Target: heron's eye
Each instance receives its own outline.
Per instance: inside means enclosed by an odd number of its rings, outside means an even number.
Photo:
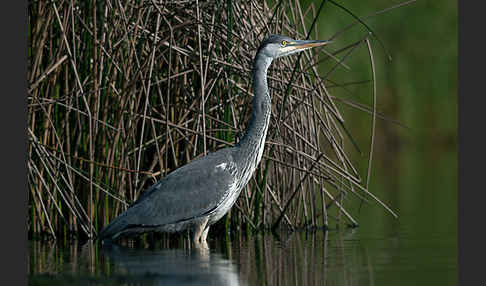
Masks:
[[[282,46],[286,46],[287,45],[287,41],[285,40],[284,39],[281,43]]]

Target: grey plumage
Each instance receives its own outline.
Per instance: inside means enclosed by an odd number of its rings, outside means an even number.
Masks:
[[[251,177],[262,156],[271,113],[271,100],[268,89],[267,80],[267,71],[273,59],[295,53],[315,46],[319,46],[329,43],[325,41],[300,41],[278,35],[270,35],[261,44],[255,57],[253,71],[253,86],[254,96],[250,121],[245,134],[235,147],[221,149],[189,163],[172,172],[143,193],[136,202],[114,220],[99,233],[100,240],[113,240],[122,235],[152,231],[169,232],[179,232],[187,229],[193,231],[193,239],[195,243],[205,243],[209,227],[227,213],[237,199],[241,191]]]
[[[170,232],[179,230],[173,225],[187,223],[196,218],[214,213],[221,200],[228,199],[228,186],[233,183],[235,170],[232,155],[232,149],[222,149],[187,164],[172,172],[143,193],[133,205],[109,224],[100,234],[100,238],[116,238],[119,234],[134,232],[142,232],[166,228]]]

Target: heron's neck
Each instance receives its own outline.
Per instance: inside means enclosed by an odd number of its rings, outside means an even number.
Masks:
[[[267,80],[267,71],[273,59],[258,53],[255,58],[253,72],[253,89],[254,95],[251,116],[247,130],[241,141],[237,144],[244,162],[246,162],[248,166],[245,167],[255,168],[260,161],[263,153],[271,112],[271,100],[268,89]]]

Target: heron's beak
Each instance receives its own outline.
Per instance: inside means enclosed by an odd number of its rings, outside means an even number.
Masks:
[[[315,47],[322,46],[329,44],[332,41],[314,40],[294,40],[296,41],[289,42],[286,46],[281,49],[283,53],[283,55],[294,54],[292,53],[298,52]]]
[[[306,49],[321,46],[329,44],[332,41],[313,40],[299,40],[297,41],[296,41],[289,43],[289,47],[291,47],[297,50]]]

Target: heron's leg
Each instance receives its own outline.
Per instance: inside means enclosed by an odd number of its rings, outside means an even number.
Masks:
[[[206,225],[206,226],[202,233],[200,238],[201,242],[206,242],[206,240],[209,230],[210,226],[208,225]]]
[[[198,223],[197,223],[193,233],[193,241],[197,246],[200,242],[200,239],[203,233],[205,228],[208,221],[208,217],[201,219],[202,220]]]

